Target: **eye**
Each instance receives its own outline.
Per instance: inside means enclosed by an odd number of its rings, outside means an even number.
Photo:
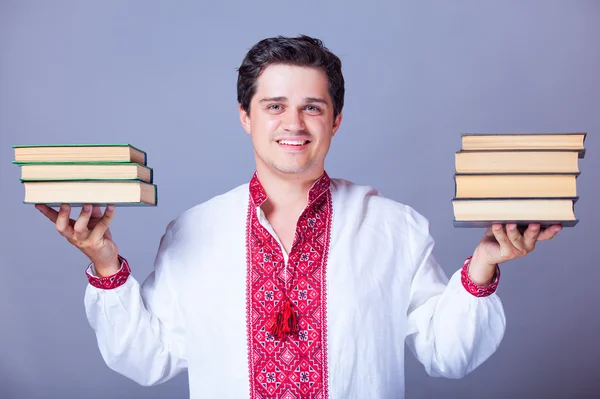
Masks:
[[[312,105],[307,105],[305,108],[307,111],[314,114],[317,113],[317,114],[321,112],[321,109],[319,107]]]
[[[270,110],[275,111],[279,111],[283,109],[282,105],[280,104],[271,104],[267,106],[267,109]]]

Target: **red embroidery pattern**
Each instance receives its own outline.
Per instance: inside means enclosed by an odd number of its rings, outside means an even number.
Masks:
[[[120,256],[119,255],[119,260],[121,263],[121,267],[118,272],[110,276],[102,277],[95,276],[91,274],[91,268],[92,264],[90,264],[86,270],[87,277],[90,284],[97,288],[104,289],[113,289],[118,287],[124,284],[131,273],[130,267],[126,259]]]
[[[496,266],[496,271],[494,281],[489,286],[484,288],[478,285],[472,281],[468,273],[468,269],[472,256],[469,256],[465,261],[462,268],[461,273],[461,281],[464,287],[468,292],[477,297],[485,297],[490,295],[494,293],[497,289],[499,283],[500,275],[500,270],[499,266]]]
[[[293,243],[286,268],[282,251],[277,242],[258,220],[256,210],[266,199],[266,195],[255,174],[251,181],[247,225],[247,330],[249,365],[250,399],[268,399],[275,398],[290,399],[313,398],[324,399],[328,397],[326,301],[326,264],[329,248],[332,208],[329,177],[325,174],[315,183],[309,192],[309,203],[298,221]],[[298,318],[298,331],[281,339],[274,338],[268,331],[274,317],[281,309],[288,298]]]

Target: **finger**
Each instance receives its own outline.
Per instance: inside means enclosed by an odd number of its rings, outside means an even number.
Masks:
[[[485,232],[483,237],[485,238],[489,238],[494,237],[493,228],[497,227],[502,228],[502,225],[500,224],[492,224],[492,226],[488,227]]]
[[[553,225],[541,231],[537,238],[537,241],[542,241],[549,240],[555,237],[558,232],[562,230],[563,227],[560,225]]]
[[[523,235],[524,239],[524,243],[525,249],[529,252],[533,250],[534,248],[540,232],[540,224],[535,223],[529,225],[527,229]]]
[[[59,233],[64,236],[68,237],[72,236],[73,232],[73,228],[71,223],[70,214],[70,204],[61,204],[56,223],[56,228]]]
[[[59,213],[55,210],[44,204],[36,204],[35,207],[37,209],[43,214],[51,221],[55,224]]]
[[[74,235],[77,240],[85,240],[90,232],[88,228],[88,225],[92,211],[92,206],[89,204],[84,204],[82,208],[79,216],[77,220],[74,225]]]
[[[514,247],[520,250],[524,250],[523,236],[522,236],[517,227],[517,224],[513,223],[511,223],[506,225],[506,229],[507,235],[510,241]]]
[[[495,237],[500,246],[501,253],[505,257],[512,257],[514,253],[517,249],[513,245],[510,240],[507,234],[501,226],[495,226],[492,230]]]
[[[93,241],[100,240],[107,230],[114,216],[115,210],[114,205],[108,205],[105,210],[104,214],[92,231],[90,237]]]
[[[94,205],[93,208],[91,215],[92,218],[101,218],[102,216],[102,211],[100,206]]]

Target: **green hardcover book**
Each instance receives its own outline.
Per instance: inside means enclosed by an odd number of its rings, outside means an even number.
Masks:
[[[110,204],[117,206],[156,206],[158,202],[158,189],[156,185],[140,181],[124,180],[84,181],[80,180],[70,181],[31,181],[22,183],[25,189],[24,204],[45,204],[52,207],[65,203],[75,206],[81,206],[85,204],[105,205]]]
[[[143,151],[129,144],[38,144],[36,145],[13,145],[15,158],[13,162],[20,165],[31,163],[76,163],[99,162],[127,162],[136,163],[147,166],[147,154]]]
[[[77,180],[82,181],[87,180],[91,181],[102,180],[137,180],[149,183],[153,183],[153,169],[147,166],[135,163],[93,162],[85,163],[29,163],[21,165],[21,181],[64,181]]]

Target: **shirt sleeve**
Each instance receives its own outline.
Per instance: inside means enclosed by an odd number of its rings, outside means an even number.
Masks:
[[[154,270],[141,286],[130,273],[128,262],[122,258],[122,266],[120,271],[114,275],[100,279],[94,275],[92,264],[87,270],[89,282],[84,299],[87,318],[96,336],[99,349],[104,360],[110,368],[140,384],[146,386],[162,383],[187,368],[187,362],[184,343],[185,327],[177,294],[176,272],[178,264],[175,247],[173,221],[161,239],[158,252],[155,259]]]
[[[410,240],[414,269],[408,311],[408,328],[406,342],[411,351],[424,366],[427,373],[435,377],[461,378],[486,361],[497,349],[504,335],[506,322],[502,303],[496,292],[500,275],[498,266],[493,283],[487,287],[480,287],[471,281],[468,275],[468,268],[470,257],[448,278],[432,253],[434,242],[429,232],[428,220],[413,211],[409,222]]]

